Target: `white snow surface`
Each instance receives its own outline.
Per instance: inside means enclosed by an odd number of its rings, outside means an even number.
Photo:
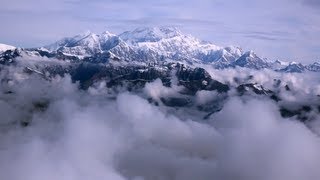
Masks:
[[[127,31],[119,35],[116,35],[106,31],[101,34],[96,34],[88,32],[69,38],[65,38],[57,42],[44,47],[52,51],[60,51],[66,54],[72,54],[78,56],[89,56],[95,53],[108,51],[115,55],[124,59],[128,59],[130,58],[144,60],[155,61],[162,57],[165,59],[184,60],[193,60],[196,62],[206,61],[204,62],[216,62],[229,63],[234,61],[241,56],[243,52],[240,48],[232,46],[226,47],[221,47],[209,42],[202,41],[190,35],[183,34],[181,31],[176,28],[170,27],[157,27],[153,28],[139,28],[132,31]]]
[[[0,42],[0,52],[6,52],[4,51],[16,49],[16,47],[9,45],[5,44],[1,44]]]

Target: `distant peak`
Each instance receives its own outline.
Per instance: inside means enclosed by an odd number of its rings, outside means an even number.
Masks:
[[[229,45],[230,46],[226,46],[225,49],[228,51],[237,50],[241,50],[242,52],[242,48],[237,46]]]
[[[74,37],[86,37],[91,36],[94,34],[89,30],[85,31],[84,32],[77,35]]]
[[[181,35],[182,33],[178,27],[168,26],[164,26],[166,27],[158,27],[158,29],[162,32],[167,34],[174,33],[178,35]]]
[[[290,65],[299,65],[300,63],[293,61],[288,64]]]
[[[290,64],[289,62],[282,61],[278,59],[274,62],[280,65],[286,65],[286,66]]]
[[[116,35],[108,31],[104,31],[103,33],[102,31],[102,35],[111,36],[116,36]]]
[[[256,58],[257,57],[256,53],[252,50],[245,52],[244,55],[245,56],[253,58]]]
[[[243,53],[243,51],[241,47],[235,46],[228,46],[224,48],[227,52],[238,55],[240,57]]]
[[[247,51],[248,54],[255,54],[253,50],[249,50],[251,51]]]

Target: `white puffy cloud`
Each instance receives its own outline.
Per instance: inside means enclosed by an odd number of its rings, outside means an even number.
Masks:
[[[178,116],[161,106],[156,106],[148,102],[145,97],[151,96],[155,98],[172,94],[179,89],[164,87],[159,79],[149,84],[144,90],[143,94],[134,94],[126,92],[118,94],[114,100],[106,95],[107,88],[103,82],[87,91],[78,90],[78,85],[72,83],[69,76],[63,78],[57,77],[50,81],[46,81],[36,76],[28,76],[20,79],[22,72],[16,69],[6,71],[2,70],[2,79],[11,79],[9,84],[3,81],[0,86],[0,113],[1,117],[0,124],[0,173],[2,178],[19,180],[58,179],[65,180],[80,179],[113,179],[117,180],[132,179],[181,179],[185,180],[202,179],[243,179],[247,180],[262,179],[268,180],[301,179],[315,180],[320,178],[318,168],[320,164],[320,144],[319,137],[311,131],[310,127],[315,131],[319,128],[317,120],[309,124],[309,128],[301,122],[282,118],[275,103],[269,100],[252,97],[231,97],[221,111],[211,116],[207,121],[203,121],[202,117],[192,116],[184,118]],[[296,87],[301,86],[301,91],[304,84],[297,84],[300,78],[312,77],[309,75],[282,75],[274,73],[274,75],[293,82]],[[216,93],[201,91],[194,97],[203,103],[208,98],[214,97]],[[267,85],[266,78],[273,77],[267,72],[262,72],[252,79]],[[34,107],[34,102],[44,102],[49,102],[47,109],[42,110]],[[231,75],[230,72],[221,71],[219,79],[229,81],[224,73]],[[19,122],[26,119],[32,122],[26,127],[21,127]],[[181,110],[188,112],[188,108]]]

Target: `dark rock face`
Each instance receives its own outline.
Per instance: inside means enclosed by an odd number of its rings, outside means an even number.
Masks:
[[[18,49],[14,49],[16,50],[8,50],[2,53],[0,53],[0,64],[4,65],[8,65],[11,64],[15,62],[15,58],[19,57],[20,55]]]
[[[49,100],[42,99],[42,100],[37,101],[33,102],[31,106],[30,113],[31,115],[34,112],[45,112],[48,108],[50,103]],[[26,119],[22,119],[20,123],[22,127],[25,127],[30,126],[28,125],[33,122],[31,120],[32,118],[27,116],[27,117],[24,118]]]
[[[248,92],[252,92],[258,95],[268,95],[272,96],[273,94],[273,92],[269,90],[264,89],[262,86],[255,84],[250,83],[248,84],[244,84],[240,85],[237,87],[237,91],[239,94],[241,96]]]
[[[126,85],[130,88],[134,86],[140,86],[140,88],[144,87],[145,83],[150,82],[158,78],[159,78],[166,84],[170,83],[170,71],[161,71],[151,67],[127,66],[121,66],[117,67],[113,66],[104,66],[96,64],[88,63],[82,63],[70,70],[70,73],[73,81],[79,81],[82,89],[86,89],[90,86],[97,81],[104,80],[107,82],[107,86],[110,87]]]
[[[161,98],[162,103],[167,106],[172,107],[183,107],[190,106],[191,104],[191,100],[187,98],[180,98],[174,97],[170,98],[170,97],[168,98]]]
[[[200,68],[188,68],[180,64],[169,64],[161,68],[158,68],[154,66],[122,66],[104,65],[93,63],[83,62],[85,63],[79,63],[69,67],[56,67],[52,68],[48,67],[44,70],[49,72],[53,75],[57,74],[62,75],[66,73],[70,74],[74,82],[79,81],[82,89],[86,89],[90,86],[97,81],[104,80],[107,82],[107,86],[110,87],[125,85],[131,88],[137,86],[141,88],[148,82],[153,81],[157,79],[161,79],[164,85],[170,87],[171,85],[172,76],[176,76],[178,80],[178,84],[185,87],[185,93],[193,95],[200,90],[216,90],[221,93],[229,91],[229,86],[219,82],[213,79],[204,69]]]
[[[310,120],[312,120],[313,119],[309,117],[309,112],[313,111],[312,110],[312,107],[308,106],[309,105],[305,105],[297,109],[289,109],[284,107],[280,108],[280,112],[282,117],[286,118],[290,118],[295,117],[299,120],[303,122]]]
[[[273,94],[269,97],[276,102],[282,101],[281,100],[281,98],[276,95],[277,94]]]
[[[56,57],[57,54],[50,52],[39,49],[35,49],[34,51],[38,52],[41,57],[53,58]]]
[[[212,91],[216,91],[220,94],[225,94],[230,90],[230,86],[215,80],[202,68],[191,68],[179,63],[166,64],[160,68],[152,65],[148,66],[135,65],[127,66],[116,66],[93,63],[88,60],[88,62],[77,63],[73,63],[69,66],[48,66],[43,70],[43,74],[48,71],[52,76],[70,74],[73,81],[75,82],[79,82],[81,89],[86,89],[93,85],[96,82],[101,81],[105,81],[108,88],[118,87],[122,87],[129,91],[140,91],[146,84],[160,78],[164,86],[170,87],[172,83],[172,78],[176,78],[178,81],[178,85],[185,87],[181,92],[177,92],[182,96],[165,97],[161,97],[159,102],[151,99],[151,103],[158,105],[161,103],[166,106],[171,107],[191,107],[208,114],[203,119],[207,119],[213,114],[221,110],[225,101],[229,97],[225,95],[223,98],[216,101],[209,102],[198,106],[193,99],[196,93],[201,90]],[[260,85],[251,83],[241,84],[235,88],[239,96],[250,95],[255,95],[269,98],[277,103],[281,102],[281,99],[276,92],[266,89]],[[295,118],[303,122],[310,118],[306,115],[312,110],[309,106],[304,106],[299,109],[294,110],[284,107],[278,109],[283,118]],[[275,80],[275,88],[281,89],[281,80]],[[291,91],[288,85],[283,87],[287,91]],[[248,77],[250,81],[253,77]],[[28,72],[33,70],[28,70]]]
[[[176,75],[178,79],[180,84],[186,87],[189,91],[189,93],[194,94],[198,91],[201,90],[210,90],[208,91],[216,90],[220,93],[224,92],[228,92],[230,90],[229,86],[212,79],[208,72],[207,72],[202,68],[189,69],[184,67],[184,66],[179,65],[181,66],[177,66],[177,70]]]

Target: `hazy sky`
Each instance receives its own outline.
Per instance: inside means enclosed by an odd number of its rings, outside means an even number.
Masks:
[[[255,50],[258,55],[272,59],[291,60],[306,62],[320,60],[320,0],[314,0],[89,0],[0,0],[0,42],[17,46],[30,47],[39,46],[53,42],[65,36],[72,36],[87,30],[99,33],[106,30],[117,33],[143,26],[177,26],[184,32],[195,36],[201,39],[210,41],[220,46],[235,45],[240,46],[247,50]]]

